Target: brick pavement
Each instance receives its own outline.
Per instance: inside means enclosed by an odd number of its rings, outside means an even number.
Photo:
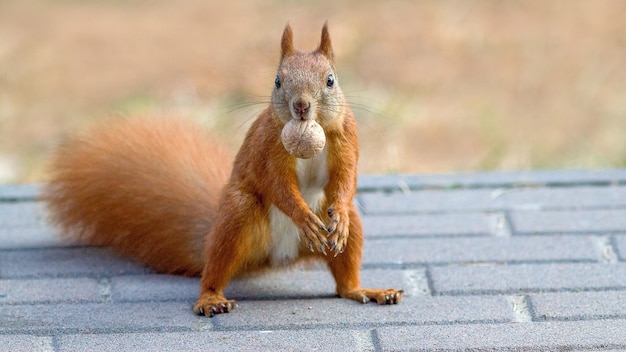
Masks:
[[[226,293],[239,301],[239,310],[212,319],[194,316],[191,308],[198,292],[198,279],[156,274],[103,248],[78,246],[60,243],[46,224],[43,207],[37,201],[38,185],[0,186],[0,351],[29,351],[282,350],[382,350],[465,351],[626,350],[626,170],[597,171],[579,171],[392,176],[361,176],[357,202],[362,212],[366,238],[362,275],[364,286],[399,287],[406,289],[405,299],[397,306],[380,307],[334,298],[334,282],[326,270],[318,266],[291,269],[233,282]]]

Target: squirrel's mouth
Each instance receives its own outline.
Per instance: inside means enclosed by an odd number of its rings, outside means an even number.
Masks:
[[[289,107],[291,114],[292,118],[296,120],[305,120],[314,119],[314,105],[311,98],[303,95],[301,96],[297,96],[291,99],[289,103]]]

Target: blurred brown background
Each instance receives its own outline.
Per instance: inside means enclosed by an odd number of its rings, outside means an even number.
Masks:
[[[251,119],[265,106],[272,88],[283,26],[289,20],[294,30],[296,46],[309,51],[317,45],[322,24],[328,18],[342,87],[353,104],[360,123],[361,173],[420,172],[444,172],[546,168],[626,167],[626,0],[492,1],[265,1],[251,2],[240,0],[218,1],[149,1],[115,0],[85,1],[1,0],[0,5],[0,182],[24,182],[45,180],[43,164],[55,144],[89,124],[117,115],[158,111],[181,113],[196,117],[225,135],[236,149]]]

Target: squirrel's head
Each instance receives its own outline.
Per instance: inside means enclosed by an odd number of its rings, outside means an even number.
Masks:
[[[342,111],[345,104],[343,96],[338,84],[338,80],[334,66],[334,57],[327,23],[322,27],[321,41],[318,48],[312,52],[307,53],[298,51],[293,47],[293,34],[291,28],[288,23],[284,30],[281,42],[281,58],[272,95],[272,104],[279,118],[285,123],[292,119],[301,120],[314,119],[324,127],[337,123],[342,115]]]

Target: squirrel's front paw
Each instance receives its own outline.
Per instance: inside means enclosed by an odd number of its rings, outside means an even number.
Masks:
[[[304,219],[300,228],[300,237],[302,241],[303,239],[305,244],[313,253],[316,249],[326,255],[326,249],[328,246],[328,242],[326,238],[327,231],[326,227],[319,217],[312,213],[309,213]]]
[[[330,219],[330,222],[328,226],[328,238],[330,246],[330,250],[335,252],[335,256],[344,251],[346,245],[349,232],[349,216],[347,211],[342,211],[332,207],[328,209],[328,215]]]
[[[217,314],[228,313],[234,309],[238,307],[234,300],[227,300],[222,294],[212,293],[203,293],[199,298],[194,306],[194,312],[199,315],[207,316],[208,317],[212,317]]]

